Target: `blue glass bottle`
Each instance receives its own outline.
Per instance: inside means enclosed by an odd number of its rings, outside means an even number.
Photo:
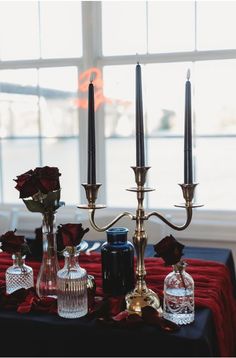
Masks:
[[[106,230],[107,238],[107,242],[104,243],[101,248],[102,266],[103,293],[114,296],[121,295],[125,294],[134,288],[134,248],[131,242],[127,241],[128,229],[123,227],[114,227]]]

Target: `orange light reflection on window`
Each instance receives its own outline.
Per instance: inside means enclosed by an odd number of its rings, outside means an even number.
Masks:
[[[80,108],[87,109],[88,107],[88,87],[91,80],[93,81],[94,89],[94,107],[95,111],[104,103],[110,103],[113,101],[103,95],[103,83],[101,70],[95,67],[92,67],[85,71],[80,74],[79,79],[79,91],[82,95],[82,97],[80,97],[75,101],[76,106]]]

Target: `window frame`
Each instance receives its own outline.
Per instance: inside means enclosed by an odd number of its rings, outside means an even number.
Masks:
[[[81,1],[82,25],[82,34],[83,50],[82,57],[78,58],[57,58],[28,60],[6,61],[0,61],[0,70],[13,69],[23,69],[34,68],[74,66],[77,67],[79,73],[91,67],[97,67],[102,71],[104,66],[136,64],[137,60],[137,55],[115,56],[104,56],[102,53],[102,1]],[[167,53],[145,54],[138,55],[139,61],[142,65],[149,64],[179,62],[190,62],[216,60],[236,59],[236,49],[217,50],[201,51],[196,49],[197,37],[196,39],[197,13],[197,1],[195,1],[195,49],[192,51]],[[105,149],[105,135],[104,110],[101,106],[96,113],[96,136],[97,158],[97,176],[98,180],[102,185],[99,195],[99,202],[106,202],[106,176]],[[87,166],[87,115],[86,111],[80,108],[79,111],[79,130],[80,136],[79,145],[80,161],[79,159],[80,183],[86,182]],[[2,172],[1,159],[0,162],[0,199],[3,191]],[[80,192],[81,203],[85,201],[85,195],[83,187],[81,185]],[[1,158],[1,138],[0,140],[0,160]],[[167,214],[169,209],[163,209]],[[220,209],[215,209],[214,211],[220,211]]]

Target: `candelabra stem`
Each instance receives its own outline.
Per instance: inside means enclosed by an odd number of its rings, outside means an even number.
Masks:
[[[146,272],[145,267],[144,256],[145,250],[147,243],[147,235],[144,226],[144,220],[146,220],[145,212],[143,205],[145,189],[144,186],[146,179],[146,175],[149,167],[131,167],[134,171],[137,188],[132,188],[131,191],[136,191],[137,195],[137,201],[138,203],[136,211],[136,227],[135,232],[133,237],[133,241],[136,252],[137,259],[136,270],[136,284],[134,290],[126,295],[126,306],[129,313],[136,313],[141,315],[142,311],[142,308],[148,305],[153,307],[161,313],[162,311],[158,295],[151,290],[147,288],[145,280]]]
[[[136,215],[136,227],[135,232],[133,238],[133,242],[135,247],[137,258],[137,267],[136,272],[137,284],[137,288],[140,293],[141,293],[144,282],[144,278],[146,274],[146,272],[144,262],[144,256],[145,250],[147,243],[147,236],[144,227],[144,211],[143,207],[144,193],[142,192],[137,192],[138,208],[137,206]]]

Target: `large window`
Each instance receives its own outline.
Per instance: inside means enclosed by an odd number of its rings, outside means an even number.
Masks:
[[[62,173],[61,182],[63,189],[63,195],[68,203],[72,203],[74,199],[78,200],[79,194],[79,113],[78,109],[79,61],[82,51],[81,2],[28,2],[24,1],[12,2],[2,1],[0,5],[0,24],[1,28],[0,47],[1,64],[3,68],[0,72],[0,123],[1,143],[1,200],[5,203],[15,203],[18,199],[13,180],[17,175],[37,166],[46,165],[57,166]],[[74,66],[70,65],[68,59],[73,59]]]
[[[206,209],[235,209],[235,203],[232,199],[232,190],[236,175],[236,166],[234,162],[236,151],[236,41],[235,35],[236,2],[228,1],[82,1],[1,1],[0,6],[0,196],[2,203],[18,203],[18,197],[12,180],[17,175],[31,168],[43,165],[58,166],[62,174],[63,200],[68,204],[77,205],[82,198],[83,192],[80,183],[86,181],[87,135],[87,87],[89,80],[89,73],[93,73],[95,86],[97,135],[98,181],[102,182],[102,194],[100,200],[110,206],[129,207],[135,205],[135,195],[124,190],[134,185],[134,175],[130,167],[135,165],[135,66],[138,60],[142,67],[144,115],[146,136],[145,141],[147,164],[151,166],[148,176],[148,185],[158,189],[146,196],[146,205],[151,208],[171,208],[183,198],[178,184],[183,182],[184,91],[187,70],[191,69],[194,146],[194,169],[195,181],[200,183],[197,193],[199,201],[204,202]]]

